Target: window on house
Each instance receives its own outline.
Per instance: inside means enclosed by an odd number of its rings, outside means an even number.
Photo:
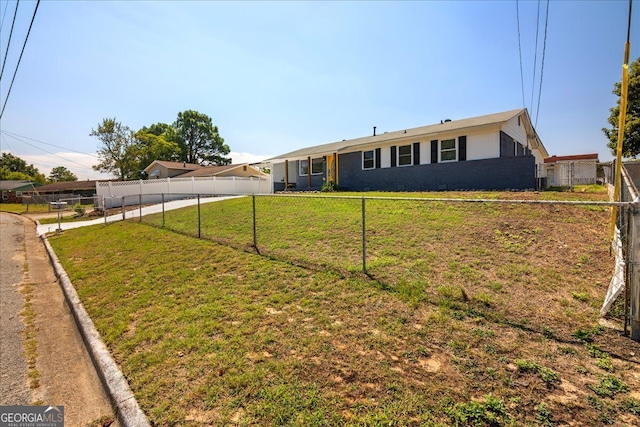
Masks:
[[[2,191],[2,200],[6,200],[8,199],[8,195],[7,191]]]
[[[440,159],[442,162],[449,161],[453,161],[457,160],[456,139],[450,139],[448,140],[442,140],[440,148]]]
[[[323,174],[323,158],[316,158],[311,160],[311,175]],[[309,167],[308,160],[299,160],[299,176],[307,176],[309,173]]]
[[[16,191],[16,197],[22,197],[22,191]]]
[[[412,145],[407,145],[403,146],[399,146],[398,149],[398,166],[411,165],[413,164],[412,151]]]
[[[299,174],[300,176],[304,176],[308,175],[309,171],[309,169],[308,160],[300,160],[299,163]]]
[[[312,163],[311,170],[312,175],[322,174],[323,172],[323,159],[321,158],[315,158],[317,159],[312,159]]]
[[[362,166],[363,169],[374,169],[375,167],[375,151],[373,150],[369,150],[367,151],[363,151],[363,155],[362,160],[363,161]]]

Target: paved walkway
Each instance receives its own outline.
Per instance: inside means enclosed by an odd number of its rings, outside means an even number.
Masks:
[[[105,218],[101,218],[87,221],[63,222],[60,225],[62,230],[66,230],[86,226],[101,224],[123,220],[122,212],[118,214],[109,216]],[[139,218],[142,210],[142,216],[157,213],[161,213],[163,210],[162,204],[147,206],[141,209],[136,209],[125,211],[125,219]],[[197,205],[198,199],[184,199],[164,203],[164,210],[167,211],[181,208],[189,206]],[[43,234],[56,231],[58,224],[51,224],[39,225],[37,228],[37,233],[39,236]],[[224,197],[209,197],[200,199],[201,204],[221,201],[234,198],[247,196],[226,196]]]

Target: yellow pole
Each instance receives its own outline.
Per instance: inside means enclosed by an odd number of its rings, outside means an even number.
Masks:
[[[621,86],[620,108],[619,121],[616,163],[614,189],[613,201],[619,202],[620,197],[621,163],[623,147],[624,131],[626,120],[627,101],[628,91],[628,66],[630,46],[630,42],[626,41],[625,48],[623,70],[623,74]],[[612,214],[610,228],[610,234],[612,239],[615,237],[615,228],[618,210],[617,206],[612,207]]]

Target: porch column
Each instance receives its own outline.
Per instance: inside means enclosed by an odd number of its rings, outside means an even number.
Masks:
[[[288,160],[285,160],[285,192],[288,188],[289,178],[288,170],[289,170]]]
[[[309,157],[307,158],[308,164],[308,175],[307,173],[308,188],[311,188],[311,157]]]

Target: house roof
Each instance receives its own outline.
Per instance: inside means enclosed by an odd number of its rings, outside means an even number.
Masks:
[[[156,165],[160,165],[165,167],[168,169],[189,171],[196,170],[203,167],[202,165],[183,162],[174,162],[168,161],[155,160],[143,170],[148,173]]]
[[[528,115],[527,109],[519,109],[475,117],[451,121],[403,130],[390,132],[347,140],[314,146],[297,150],[265,160],[265,162],[295,158],[302,158],[310,156],[323,155],[347,150],[358,146],[389,141],[407,137],[423,136],[434,135],[446,132],[459,131],[481,127],[501,124],[523,113]],[[530,138],[535,138],[536,144],[535,148],[540,148],[543,153],[548,155],[545,150],[534,131]]]
[[[52,192],[76,191],[83,190],[96,190],[96,180],[87,180],[83,181],[62,181],[49,184],[41,186],[36,190],[41,193]]]
[[[249,166],[245,163],[243,164],[228,165],[216,166],[202,166],[201,168],[179,175],[180,178],[187,177],[208,177],[218,175],[226,171],[228,171],[244,166]],[[260,173],[256,170],[256,175]]]
[[[43,185],[36,182],[32,182],[27,180],[0,180],[0,191],[19,191],[30,190],[36,187]]]
[[[577,155],[557,156],[555,155],[544,159],[544,163],[553,163],[561,161],[569,161],[590,160],[594,160],[598,161],[598,153],[594,154],[583,154]]]

